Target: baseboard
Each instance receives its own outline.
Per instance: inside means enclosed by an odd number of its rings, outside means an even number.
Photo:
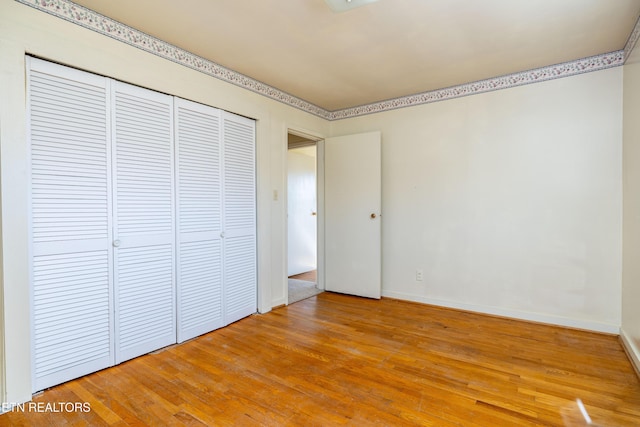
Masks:
[[[633,341],[624,330],[623,328],[620,328],[620,333],[619,337],[623,347],[635,370],[636,374],[640,377],[640,351]]]
[[[271,301],[271,309],[278,308],[276,307],[281,307],[287,305],[288,301],[283,297],[284,298],[279,298]]]
[[[456,309],[511,318],[566,327],[574,328],[617,335],[620,331],[620,325],[574,319],[562,317],[522,311],[506,309],[496,307],[462,303],[425,297],[423,296],[385,290],[382,290],[382,296],[392,298]]]

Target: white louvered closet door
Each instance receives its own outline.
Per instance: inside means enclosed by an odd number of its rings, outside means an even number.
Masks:
[[[222,301],[222,252],[221,241],[222,225],[221,194],[222,190],[221,175],[220,111],[211,107],[176,98],[175,103],[176,144],[177,232],[177,249],[178,343],[223,326]]]
[[[224,313],[225,325],[257,312],[256,240],[255,148],[255,121],[222,111],[223,126],[222,130],[223,154],[223,220],[224,236],[223,240],[224,290]]]
[[[115,296],[115,350],[117,363],[130,359],[176,342],[174,223],[173,178],[173,97],[115,81],[112,83],[113,145],[114,218]]]
[[[113,365],[112,332],[111,236],[109,134],[109,79],[28,57],[28,106],[30,126],[31,170],[31,224],[32,340],[33,392]]]

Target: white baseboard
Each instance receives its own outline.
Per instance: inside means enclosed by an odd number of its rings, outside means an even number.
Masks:
[[[279,298],[271,301],[271,308],[273,308],[287,305],[288,302],[286,298],[282,297],[284,298]]]
[[[457,309],[517,319],[580,329],[617,335],[620,331],[620,325],[589,321],[542,314],[501,308],[489,306],[470,304],[430,298],[423,296],[383,290],[382,295],[386,297]]]
[[[631,338],[624,330],[623,328],[620,328],[620,339],[625,350],[631,362],[634,367],[637,374],[640,378],[640,351]]]

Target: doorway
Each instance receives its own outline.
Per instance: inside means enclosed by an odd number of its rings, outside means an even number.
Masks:
[[[318,147],[317,142],[306,137],[288,133],[287,165],[287,246],[288,304],[296,302],[319,294],[323,291],[318,285]]]

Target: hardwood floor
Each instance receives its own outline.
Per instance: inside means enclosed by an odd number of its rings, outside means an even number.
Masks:
[[[325,293],[264,315],[255,315],[196,339],[53,388],[34,398],[34,403],[89,402],[90,412],[52,413],[10,413],[0,416],[0,425],[146,426],[261,425],[324,426],[339,425],[530,426],[584,425],[575,399],[581,399],[596,426],[640,426],[640,384],[616,337],[451,310],[388,299],[378,301]]]
[[[317,283],[317,270],[307,272],[296,275],[291,276],[288,278],[293,279],[307,281],[315,283]]]

